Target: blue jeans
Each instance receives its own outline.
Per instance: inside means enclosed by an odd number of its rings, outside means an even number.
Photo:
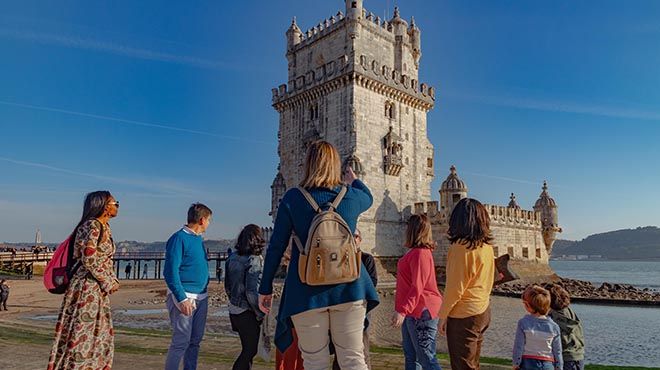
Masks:
[[[184,363],[184,370],[196,370],[200,343],[204,334],[208,308],[208,299],[201,300],[196,301],[197,307],[191,316],[186,316],[181,313],[174,303],[174,298],[172,294],[169,294],[166,302],[172,328],[172,340],[167,355],[165,366],[165,370],[178,370],[182,359]]]
[[[420,318],[416,319],[411,317],[406,317],[402,326],[403,347],[405,362],[405,370],[441,370],[441,367],[436,357],[436,338],[438,327],[438,319],[432,319],[428,310],[424,310]]]
[[[549,361],[545,361],[527,358],[523,358],[520,366],[520,370],[554,370],[554,366],[553,362]]]
[[[572,361],[571,360],[567,361],[564,361],[563,366],[563,370],[584,370],[584,360],[576,360]]]

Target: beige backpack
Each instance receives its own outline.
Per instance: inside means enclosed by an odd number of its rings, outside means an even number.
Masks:
[[[342,217],[335,211],[348,189],[343,185],[341,191],[335,199],[328,210],[322,210],[308,192],[300,186],[299,189],[316,213],[309,228],[307,241],[304,247],[296,234],[291,235],[300,252],[298,267],[299,277],[304,284],[315,286],[328,285],[351,282],[359,278],[361,266],[361,253],[357,247],[352,233],[349,227]]]

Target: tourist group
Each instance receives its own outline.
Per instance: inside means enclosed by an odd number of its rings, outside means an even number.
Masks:
[[[279,206],[272,235],[268,244],[257,225],[246,225],[238,236],[233,252],[226,262],[224,274],[225,289],[229,299],[229,315],[232,329],[239,334],[242,350],[232,366],[234,370],[251,369],[261,341],[269,339],[262,330],[272,308],[274,279],[285,257],[289,262],[277,313],[274,337],[277,369],[312,370],[329,369],[370,370],[368,333],[371,312],[379,303],[374,257],[360,250],[361,236],[357,226],[358,216],[372,206],[373,198],[368,188],[349,167],[342,170],[339,153],[329,142],[317,141],[309,145],[304,166],[304,177],[298,187],[287,190]],[[429,220],[425,215],[411,215],[405,235],[406,253],[397,264],[395,306],[390,323],[401,328],[405,370],[441,368],[436,355],[436,335],[446,336],[452,369],[479,369],[479,359],[483,338],[491,319],[489,298],[497,272],[491,242],[488,213],[479,201],[465,197],[456,205],[450,217],[448,236],[452,243],[448,251],[446,288],[442,296],[438,290],[432,252],[435,247]],[[114,337],[109,296],[120,288],[112,263],[115,247],[108,221],[118,214],[119,203],[107,190],[87,194],[82,217],[69,241],[70,260],[63,278],[63,301],[55,330],[55,337],[47,369],[110,369],[113,361]],[[164,274],[168,290],[166,303],[171,324],[172,338],[164,366],[165,370],[195,370],[207,319],[209,271],[202,235],[212,222],[212,210],[197,202],[189,208],[186,224],[167,240]],[[519,320],[512,357],[514,369],[583,369],[584,344],[580,320],[569,307],[568,294],[558,284],[547,287],[529,286],[523,296],[524,306],[530,314]]]

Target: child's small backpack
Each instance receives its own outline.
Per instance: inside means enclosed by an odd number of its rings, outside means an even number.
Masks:
[[[341,190],[327,211],[322,210],[308,192],[301,187],[298,188],[316,213],[309,229],[306,243],[304,247],[297,235],[293,234],[293,239],[300,252],[298,264],[298,271],[301,282],[311,286],[328,285],[351,282],[359,278],[361,266],[361,253],[356,246],[353,234],[346,222],[335,210],[348,190],[343,185]]]
[[[75,240],[78,229],[77,227],[68,238],[58,245],[51,259],[47,264],[43,276],[43,282],[46,289],[53,294],[64,294],[69,286],[69,282],[79,267],[79,261],[74,258],[73,254],[75,246]],[[101,222],[101,231],[98,242],[99,243],[103,234],[103,226]]]

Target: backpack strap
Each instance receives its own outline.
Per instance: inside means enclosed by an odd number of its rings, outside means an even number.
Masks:
[[[343,185],[342,185],[341,189],[339,193],[331,205],[332,209],[335,210],[336,210],[342,200],[347,192],[347,187]]]
[[[309,203],[316,213],[320,213],[321,211],[320,207],[319,206],[308,191],[307,191],[302,187],[298,187],[296,188],[300,191],[307,201]]]
[[[298,249],[300,253],[304,255],[304,247],[300,239],[295,233],[296,232],[292,232],[291,237],[292,240],[295,245]]]

